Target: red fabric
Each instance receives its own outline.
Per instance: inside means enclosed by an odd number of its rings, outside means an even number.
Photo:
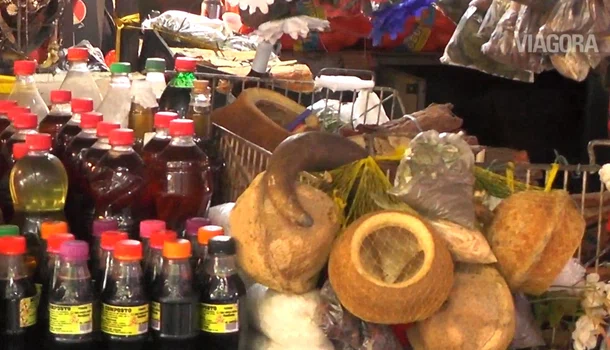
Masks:
[[[406,332],[410,325],[392,325],[391,327],[395,335],[399,341],[402,346],[405,347],[409,345],[409,341],[408,341]]]

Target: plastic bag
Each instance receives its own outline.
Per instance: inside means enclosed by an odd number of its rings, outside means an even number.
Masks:
[[[475,211],[473,194],[475,181],[474,172],[474,155],[467,142],[462,139],[462,134],[445,133],[441,134],[434,130],[429,130],[421,133],[414,138],[399,165],[395,179],[394,187],[388,192],[403,201],[418,212],[432,219],[445,219],[471,229],[475,229]]]
[[[441,59],[442,63],[474,69],[493,75],[509,79],[527,82],[534,82],[534,77],[533,72],[519,69],[503,64],[497,62],[481,52],[481,48],[489,39],[489,37],[479,36],[478,32],[481,26],[484,11],[474,6],[470,6],[460,21],[457,28],[445,50],[444,54]]]
[[[450,18],[453,22],[457,24],[461,18],[468,8],[469,4],[472,0],[437,0],[437,4],[441,11]]]
[[[542,335],[540,327],[536,324],[529,300],[522,294],[516,294],[514,297],[515,312],[516,320],[516,329],[514,338],[510,348],[515,349],[535,348],[546,345]]]
[[[336,350],[401,350],[403,349],[390,327],[366,322],[360,320],[343,308],[338,299],[328,280],[321,289],[321,303],[318,313],[318,322],[321,328],[329,339],[333,342]]]
[[[557,0],[557,1],[550,13],[547,21],[540,29],[541,35],[546,36],[551,34],[578,33],[587,33],[594,26],[594,19],[592,14],[589,0]]]

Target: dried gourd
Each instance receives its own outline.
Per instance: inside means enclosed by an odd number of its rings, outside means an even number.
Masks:
[[[445,244],[429,226],[417,216],[403,212],[393,211],[380,211],[363,216],[350,225],[334,244],[329,261],[329,280],[343,306],[349,311],[364,321],[383,324],[396,324],[409,323],[427,318],[439,309],[449,294],[453,281],[453,264],[451,256]]]

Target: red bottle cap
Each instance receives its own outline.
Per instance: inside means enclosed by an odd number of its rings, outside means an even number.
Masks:
[[[13,124],[16,129],[35,129],[38,123],[37,124],[38,119],[36,114],[30,113],[22,113],[14,117]]]
[[[115,245],[114,255],[115,259],[126,261],[132,261],[141,260],[143,254],[142,250],[142,246],[140,242],[135,240],[123,240],[119,242]]]
[[[80,125],[81,129],[92,129],[97,127],[98,123],[102,121],[104,116],[100,113],[96,112],[87,112],[82,114],[81,115],[81,121]]]
[[[0,108],[6,108],[13,107],[17,107],[17,102],[13,100],[0,100]]]
[[[16,117],[21,114],[26,113],[30,113],[30,108],[28,107],[14,107],[7,112],[7,117],[12,123]]]
[[[73,113],[84,113],[93,111],[93,100],[89,98],[74,98],[71,102],[71,108]]]
[[[109,142],[111,146],[129,146],[133,145],[134,141],[134,134],[133,130],[125,128],[122,128],[113,130],[109,133]]]
[[[72,100],[72,95],[71,91],[65,90],[52,90],[50,93],[50,99],[52,104],[63,104],[68,103]]]
[[[97,134],[98,138],[101,137],[107,138],[112,130],[118,129],[120,128],[120,124],[116,122],[108,122],[102,121],[97,124]]]
[[[126,232],[118,231],[107,231],[102,233],[100,245],[101,245],[102,249],[107,250],[114,250],[117,243],[124,240],[128,240],[128,235]]]
[[[186,259],[190,257],[192,248],[190,241],[183,239],[178,239],[176,240],[166,241],[163,246],[162,254],[164,258],[171,259]]]
[[[139,231],[140,229],[140,237],[143,238],[150,238],[152,234],[153,233],[159,231],[165,230],[166,228],[166,222],[161,220],[144,220],[140,222]]]
[[[155,114],[154,119],[154,127],[158,129],[158,128],[162,128],[166,129],[169,128],[170,122],[175,119],[179,118],[179,117],[178,113],[165,111],[166,112],[159,112]]]
[[[12,153],[13,153],[13,157],[16,161],[26,156],[29,150],[29,148],[25,142],[20,142],[13,144],[13,148]]]
[[[26,242],[25,237],[21,236],[5,236],[0,238],[0,255],[23,255],[26,251]]]
[[[68,49],[67,56],[67,60],[72,62],[73,61],[88,61],[89,55],[88,51],[86,48],[78,47],[72,47]]]
[[[169,132],[172,137],[185,136],[192,136],[194,133],[194,121],[187,119],[178,119],[170,121]]]
[[[197,60],[193,58],[187,57],[178,57],[175,61],[175,70],[178,72],[193,72],[196,70]]]
[[[157,231],[152,234],[150,238],[149,245],[152,249],[156,249],[160,250],[163,249],[164,243],[167,241],[172,241],[177,239],[177,234],[175,231],[167,230],[163,230],[161,231]]]
[[[30,150],[35,151],[46,151],[51,149],[52,139],[50,134],[42,133],[37,133],[35,134],[30,134],[26,135],[25,143]],[[66,232],[68,231],[63,231]]]
[[[14,74],[17,75],[31,75],[35,74],[37,65],[37,61],[27,60],[20,60],[14,62]]]
[[[71,241],[75,240],[75,236],[69,233],[59,233],[49,237],[47,241],[47,252],[52,253],[59,253],[60,251],[61,245],[65,242]]]

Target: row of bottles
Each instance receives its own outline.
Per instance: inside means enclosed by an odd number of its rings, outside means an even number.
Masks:
[[[8,345],[7,349],[31,349],[34,345],[50,349],[87,349],[94,345],[100,345],[99,349],[198,349],[231,350],[245,349],[246,321],[244,313],[245,286],[237,274],[235,256],[235,242],[216,226],[199,226],[196,245],[185,239],[180,239],[175,231],[162,229],[164,222],[142,222],[141,237],[149,234],[148,243],[128,239],[127,233],[115,230],[103,231],[91,246],[66,232],[66,222],[45,222],[43,226],[45,253],[40,265],[33,272],[27,257],[26,240],[19,232],[16,226],[7,225],[0,227],[0,335],[0,343]],[[99,229],[119,227],[115,220],[102,218],[93,225]],[[192,228],[198,223],[208,223],[205,219],[194,218],[185,226]]]

